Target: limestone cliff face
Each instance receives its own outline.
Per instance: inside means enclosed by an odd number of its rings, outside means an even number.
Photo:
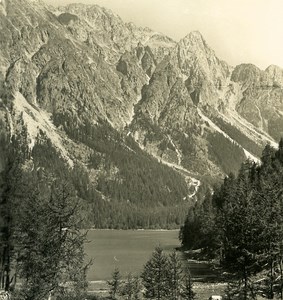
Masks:
[[[234,69],[232,76],[232,80],[240,84],[242,91],[242,96],[236,108],[240,115],[250,122],[255,126],[271,135],[276,140],[280,139],[283,134],[283,92],[282,88],[283,84],[283,70],[276,66],[270,66],[265,70],[263,71],[252,65],[239,65]]]
[[[125,75],[118,72],[115,64],[109,64],[99,45],[93,43],[94,47],[89,48],[80,39],[76,39],[63,22],[39,3],[32,3],[28,1],[6,1],[5,13],[1,19],[3,30],[1,34],[2,41],[1,54],[1,68],[7,90],[12,94],[17,91],[21,92],[27,100],[52,114],[58,125],[62,125],[60,120],[78,123],[82,122],[86,119],[91,119],[94,123],[101,119],[107,120],[117,128],[123,128],[131,117],[132,106],[140,92],[141,87],[146,81],[148,69],[144,71],[141,65],[129,74]],[[130,81],[139,82],[136,86],[127,87]],[[79,22],[79,18],[75,18],[71,23]],[[131,69],[135,63],[129,62]],[[125,83],[125,77],[130,79]],[[136,75],[136,79],[132,78]]]
[[[131,124],[130,129],[137,142],[153,155],[160,158],[164,161],[177,167],[187,166],[187,160],[191,160],[190,170],[196,172],[203,172],[205,168],[209,165],[209,170],[214,172],[218,168],[211,163],[207,156],[207,148],[205,140],[202,136],[203,122],[201,118],[198,114],[197,107],[192,100],[184,81],[180,70],[167,56],[156,68],[148,84],[142,88],[142,92],[141,99],[135,107],[135,115]],[[219,169],[216,173],[220,173]]]
[[[241,161],[248,157],[255,159],[266,142],[275,143],[283,134],[283,71],[279,67],[271,66],[263,71],[252,65],[240,65],[234,68],[219,59],[199,32],[192,32],[178,42],[158,32],[123,22],[121,18],[110,11],[95,5],[74,4],[57,9],[50,7],[39,1],[19,0],[2,0],[0,7],[0,82],[1,116],[10,135],[19,134],[21,123],[27,125],[31,148],[39,132],[45,133],[54,144],[59,156],[71,166],[70,161],[77,161],[88,170],[90,178],[97,178],[93,174],[104,172],[106,148],[95,149],[94,137],[103,137],[105,128],[118,132],[121,138],[113,137],[113,143],[125,143],[122,149],[131,149],[126,142],[127,138],[134,138],[136,145],[186,177],[189,184],[193,183],[187,178],[196,177],[203,180],[221,177],[231,169],[235,172]],[[96,171],[88,167],[87,157],[95,154],[98,161]],[[111,170],[120,169],[115,165],[111,166]]]
[[[273,86],[282,87],[283,83],[283,69],[279,67],[274,65],[270,65],[265,71],[268,75],[268,76],[271,80],[273,82]]]
[[[219,102],[218,91],[221,91],[226,82],[227,78],[229,75],[229,66],[224,62],[219,60],[212,49],[208,45],[202,36],[199,32],[192,32],[181,40],[172,52],[172,59],[176,65],[178,65],[183,75],[188,90],[191,95],[193,100],[196,105],[203,106],[209,105],[217,107]]]
[[[143,28],[135,26],[133,23],[124,23],[118,15],[113,14],[110,10],[94,5],[72,4],[68,6],[60,8],[60,12],[55,13],[60,15],[68,13],[73,16],[77,16],[78,20],[71,20],[65,24],[66,28],[79,40],[83,42],[90,47],[96,49],[97,45],[99,45],[105,59],[111,63],[116,63],[121,55],[126,51],[130,51],[140,43],[145,46],[149,46],[155,54],[157,61],[163,58],[164,54],[168,54],[171,48],[175,45],[174,41],[160,33],[155,32],[148,28]]]

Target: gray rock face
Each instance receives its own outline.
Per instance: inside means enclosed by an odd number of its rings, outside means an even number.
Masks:
[[[39,128],[56,135],[55,146],[62,157],[76,158],[82,165],[86,165],[84,154],[79,158],[78,152],[86,150],[86,145],[74,139],[74,132],[81,132],[82,128],[94,126],[105,122],[122,135],[132,136],[140,147],[164,163],[184,174],[199,178],[218,178],[231,170],[235,172],[243,158],[258,156],[263,145],[268,141],[273,143],[283,135],[283,70],[276,66],[271,66],[263,71],[252,65],[240,65],[234,68],[219,59],[198,31],[190,33],[178,43],[162,34],[147,28],[140,28],[131,23],[124,23],[119,16],[106,9],[96,6],[73,4],[57,10],[42,3],[25,0],[2,0],[0,7],[0,80],[1,116],[5,116],[7,125],[12,134],[21,119],[24,123],[30,122],[30,136],[35,137]],[[47,116],[43,125],[37,115]],[[66,146],[61,140],[69,141]],[[234,159],[230,159],[232,151]]]
[[[212,106],[217,106],[218,100],[217,91],[222,89],[226,82],[226,80],[229,75],[229,67],[226,63],[219,60],[212,49],[211,50],[202,36],[199,32],[192,32],[179,42],[175,49],[172,52],[172,56],[174,63],[178,65],[186,81],[186,85],[196,105],[204,106],[208,104]]]
[[[279,140],[283,134],[283,92],[282,88],[283,82],[283,70],[276,66],[270,66],[265,70],[263,71],[252,65],[238,65],[233,72],[231,79],[240,84],[242,90],[243,96],[237,106],[237,110],[242,116],[256,127],[270,134],[275,140]]]

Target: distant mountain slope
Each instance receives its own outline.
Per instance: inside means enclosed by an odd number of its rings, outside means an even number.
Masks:
[[[121,18],[108,10],[97,6],[74,4],[56,9],[40,1],[18,0],[3,0],[0,4],[0,97],[1,133],[9,140],[12,136],[25,138],[31,153],[31,163],[57,176],[67,176],[85,202],[89,223],[101,227],[175,227],[182,223],[188,206],[193,201],[202,197],[208,187],[228,173],[237,171],[242,161],[248,158],[256,160],[267,141],[276,147],[275,141],[283,134],[283,70],[273,65],[263,71],[252,65],[241,65],[234,68],[219,59],[199,32],[191,32],[178,43],[160,33],[123,22]]]

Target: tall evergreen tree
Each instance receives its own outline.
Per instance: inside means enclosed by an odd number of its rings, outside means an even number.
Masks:
[[[120,294],[128,300],[140,300],[142,297],[141,293],[142,289],[142,284],[141,286],[140,278],[132,276],[132,275],[130,272],[125,280],[122,285]]]
[[[258,229],[256,225],[256,212],[253,203],[253,189],[251,188],[250,175],[250,163],[243,164],[237,179],[237,188],[234,193],[228,196],[225,200],[223,207],[221,222],[222,220],[223,243],[223,262],[226,268],[227,268],[234,272],[238,272],[239,280],[243,282],[243,299],[247,299],[251,293],[252,287],[249,280],[251,275],[258,270],[257,267],[256,250],[260,251],[254,247],[257,238],[256,233]]]
[[[168,299],[174,300],[178,300],[180,297],[180,292],[181,294],[183,275],[182,268],[182,264],[181,260],[176,251],[174,251],[169,255],[168,260],[168,280],[169,292]]]
[[[122,277],[118,268],[114,268],[116,269],[113,271],[111,280],[107,281],[107,283],[110,289],[110,293],[111,299],[115,300],[117,296],[120,292],[122,281],[121,283],[121,279]]]
[[[182,290],[181,292],[181,296],[183,300],[195,300],[196,298],[196,294],[193,290],[193,284],[191,275],[189,270],[188,269],[184,277]]]
[[[70,290],[79,297],[84,293],[86,286],[86,280],[85,276],[86,268],[84,265],[84,250],[85,234],[80,231],[79,222],[76,215],[78,206],[76,197],[71,195],[69,186],[60,184],[54,182],[51,187],[43,185],[34,185],[34,189],[29,189],[29,193],[22,202],[16,202],[15,229],[14,234],[15,254],[17,275],[23,284],[20,294],[26,299],[33,300],[39,300],[51,293],[59,296]],[[71,282],[72,286],[67,287],[66,282]],[[32,184],[32,178],[27,178],[29,179]]]
[[[53,176],[41,169],[35,170],[34,163],[31,159],[24,142],[12,139],[5,153],[7,158],[4,170],[1,175],[0,210],[1,234],[0,238],[1,262],[0,270],[1,280],[1,287],[10,292],[15,285],[17,277],[21,282],[23,287],[16,292],[21,294],[21,299],[35,300],[44,298],[51,293],[61,294],[66,292],[65,282],[73,282],[73,294],[83,292],[86,286],[84,259],[84,247],[85,235],[80,230],[80,221],[77,216],[78,210],[78,199],[69,185],[58,183]]]
[[[0,249],[1,253],[0,262],[1,262],[0,269],[0,288],[9,291],[15,284],[15,274],[12,274],[12,269],[16,267],[13,265],[14,247],[13,240],[15,221],[15,212],[14,204],[17,199],[23,201],[24,201],[25,189],[25,183],[23,180],[23,165],[25,160],[30,156],[27,148],[21,140],[25,138],[25,134],[23,131],[23,135],[16,139],[13,136],[11,140],[5,140],[1,135],[1,149],[0,149],[4,164],[4,168],[0,175]]]
[[[161,247],[156,247],[152,255],[151,259],[147,262],[141,275],[142,281],[145,288],[144,295],[146,299],[157,299],[155,300],[167,299],[169,294],[168,277],[169,279],[168,264],[168,260]]]

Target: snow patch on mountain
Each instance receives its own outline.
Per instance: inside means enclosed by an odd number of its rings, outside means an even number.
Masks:
[[[260,129],[263,130],[264,128],[264,120],[262,116],[261,112],[258,106],[259,105],[255,105],[256,108],[258,112],[260,120]]]

